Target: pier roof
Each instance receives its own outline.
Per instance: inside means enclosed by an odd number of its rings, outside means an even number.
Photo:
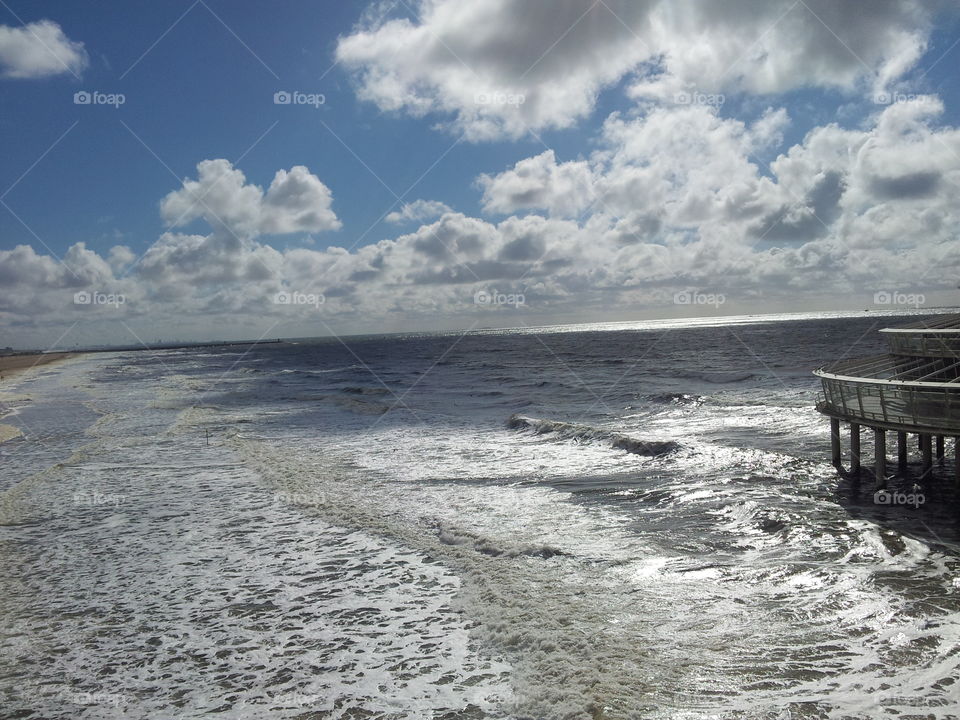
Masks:
[[[878,332],[885,333],[911,333],[924,332],[945,333],[960,333],[960,314],[950,314],[926,319],[912,323],[889,328],[883,328]]]

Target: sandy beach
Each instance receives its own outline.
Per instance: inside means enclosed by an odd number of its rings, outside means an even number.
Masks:
[[[24,354],[0,356],[0,381],[7,381],[19,374],[33,367],[55,363],[74,356],[74,353],[47,353],[43,354]]]
[[[2,388],[20,374],[34,367],[55,363],[71,357],[75,353],[48,353],[44,354],[23,354],[0,356],[0,388]],[[21,430],[16,426],[0,423],[0,444],[21,436]]]

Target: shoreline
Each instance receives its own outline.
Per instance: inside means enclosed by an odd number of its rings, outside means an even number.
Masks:
[[[23,373],[33,368],[53,364],[79,355],[70,351],[61,353],[25,354],[0,356],[0,386],[16,378]]]

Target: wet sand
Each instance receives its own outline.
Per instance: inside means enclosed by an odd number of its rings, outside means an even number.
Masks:
[[[0,390],[8,385],[20,374],[32,368],[52,364],[72,357],[76,353],[47,353],[43,354],[21,354],[0,356]],[[13,425],[0,423],[0,443],[6,442],[22,435],[21,430]],[[5,414],[2,407],[0,407],[0,418]]]
[[[33,367],[54,363],[74,356],[74,353],[46,353],[44,354],[25,354],[0,356],[0,381],[5,382],[12,379],[17,375]]]

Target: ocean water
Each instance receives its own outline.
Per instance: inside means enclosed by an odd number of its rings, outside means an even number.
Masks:
[[[810,370],[840,355],[882,352],[877,329],[898,321],[870,316],[531,329],[458,334],[333,338],[269,345],[92,354],[34,372],[2,387],[2,421],[24,432],[0,448],[0,716],[23,718],[952,718],[960,716],[960,506],[947,463],[924,487],[924,505],[876,506],[868,478],[859,487],[838,478],[829,463],[828,423],[812,409],[818,385]]]

